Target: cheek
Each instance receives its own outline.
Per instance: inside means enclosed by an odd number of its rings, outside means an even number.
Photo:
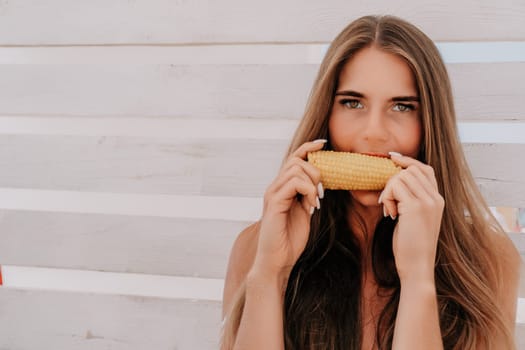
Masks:
[[[417,157],[422,141],[422,128],[420,123],[414,123],[414,125],[410,125],[405,127],[401,137],[399,140],[400,144],[402,147],[403,154],[413,157]]]
[[[349,125],[345,123],[344,119],[336,115],[331,115],[329,121],[328,126],[329,136],[330,142],[334,149],[335,150],[343,150],[351,148],[351,142],[354,138],[353,133],[354,128]]]

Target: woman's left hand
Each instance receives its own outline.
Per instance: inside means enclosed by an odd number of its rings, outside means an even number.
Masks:
[[[389,179],[379,199],[383,206],[384,213],[393,217],[399,216],[393,235],[393,252],[398,273],[401,282],[408,280],[429,281],[434,282],[434,269],[437,245],[444,206],[444,200],[439,192],[433,168],[415,159],[405,156],[391,155],[391,159],[403,168],[398,174]]]

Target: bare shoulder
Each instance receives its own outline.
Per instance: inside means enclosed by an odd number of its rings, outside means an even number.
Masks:
[[[505,233],[493,232],[491,236],[491,243],[493,248],[500,260],[501,282],[498,295],[499,303],[503,306],[509,321],[513,324],[516,317],[516,310],[520,277],[520,272],[522,263],[519,252],[510,238]]]
[[[259,222],[255,222],[247,227],[239,233],[233,244],[230,254],[223,293],[223,317],[229,309],[233,300],[234,295],[244,280],[253,263],[256,254],[259,232]]]

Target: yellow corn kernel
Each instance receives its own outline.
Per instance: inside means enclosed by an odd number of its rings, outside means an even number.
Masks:
[[[321,181],[324,188],[336,190],[382,190],[385,186],[388,179],[400,171],[401,167],[397,166],[391,159],[387,158],[347,152],[325,151],[317,151],[315,152],[309,152],[307,156],[309,162],[319,169],[321,173]]]

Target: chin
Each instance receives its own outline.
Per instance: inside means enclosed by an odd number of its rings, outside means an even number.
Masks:
[[[376,207],[380,205],[378,202],[379,196],[381,192],[382,191],[374,191],[356,190],[352,190],[354,191],[349,191],[352,197],[355,201],[363,206],[369,207],[372,206],[376,206]]]

